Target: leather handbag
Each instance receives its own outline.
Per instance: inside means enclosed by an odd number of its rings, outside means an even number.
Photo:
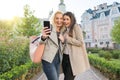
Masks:
[[[33,40],[34,40],[38,37],[36,36],[31,36],[30,39],[29,52],[30,50],[30,57],[33,63],[40,63],[42,59],[42,54],[43,56],[45,44],[40,44],[38,40],[37,39],[34,43]]]

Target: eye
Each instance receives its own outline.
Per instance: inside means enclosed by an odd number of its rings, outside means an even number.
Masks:
[[[56,16],[56,21],[58,19]]]
[[[69,20],[69,18],[66,19]]]

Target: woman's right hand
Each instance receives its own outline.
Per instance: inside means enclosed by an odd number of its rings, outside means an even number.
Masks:
[[[42,31],[42,39],[44,39],[48,38],[50,34],[48,34],[52,32],[51,31],[49,28],[45,27],[44,27]]]

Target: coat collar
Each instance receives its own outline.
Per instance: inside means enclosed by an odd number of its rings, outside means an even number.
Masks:
[[[56,27],[53,26],[52,29],[51,33],[49,37],[57,46],[58,44],[57,34],[56,31]]]

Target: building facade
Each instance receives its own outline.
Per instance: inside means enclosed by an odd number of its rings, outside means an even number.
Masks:
[[[82,28],[84,31],[86,35],[85,38],[86,47],[99,47],[101,48],[106,47],[111,48],[115,48],[116,45],[115,44],[112,40],[111,35],[110,37],[112,27],[114,26],[114,21],[120,17],[120,3],[116,2],[112,2],[114,3],[110,5],[107,5],[107,3],[104,3],[97,6],[97,7],[98,8],[94,7],[94,10],[90,9],[87,10],[82,14],[81,19],[81,24]]]

